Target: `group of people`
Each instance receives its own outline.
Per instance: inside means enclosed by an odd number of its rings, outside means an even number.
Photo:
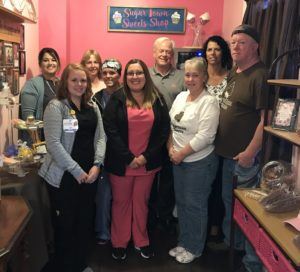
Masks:
[[[132,241],[136,250],[141,257],[148,259],[154,256],[148,234],[149,220],[157,220],[167,226],[172,222],[175,202],[179,226],[178,244],[168,252],[178,263],[188,263],[201,256],[207,239],[208,219],[208,199],[210,195],[210,235],[215,236],[223,231],[225,244],[229,245],[229,230],[231,215],[232,175],[238,175],[238,187],[256,187],[259,168],[259,153],[262,142],[263,114],[266,104],[266,70],[259,58],[259,35],[251,25],[241,25],[234,29],[229,46],[221,36],[212,36],[204,43],[204,57],[197,57],[187,60],[182,71],[175,69],[172,64],[175,44],[170,38],[160,37],[153,44],[154,67],[150,68],[140,59],[131,59],[125,66],[121,84],[122,64],[113,57],[102,62],[98,51],[88,50],[83,56],[80,64],[69,64],[63,71],[59,80],[57,76],[60,66],[59,56],[53,48],[43,48],[39,55],[41,75],[27,81],[21,92],[21,113],[23,119],[33,116],[44,121],[44,136],[47,146],[47,154],[39,172],[48,189],[51,206],[54,232],[55,255],[53,263],[54,271],[91,271],[86,262],[89,238],[95,227],[98,244],[104,244],[111,240],[113,259],[125,260],[128,243]],[[240,234],[236,241],[236,249],[247,250],[243,262],[248,271],[260,271],[261,265],[251,247]],[[225,210],[224,220],[221,210],[224,202]],[[223,221],[223,228],[218,228]]]

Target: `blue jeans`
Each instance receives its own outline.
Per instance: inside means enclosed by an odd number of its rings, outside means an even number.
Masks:
[[[238,188],[256,188],[259,182],[260,165],[258,160],[255,160],[254,164],[251,167],[247,168],[238,165],[237,161],[230,159],[224,158],[223,164],[222,187],[222,196],[224,204],[225,210],[225,214],[223,222],[223,232],[225,237],[224,242],[229,246],[230,237],[231,215],[232,197],[233,181],[233,177],[235,174],[238,178],[237,183]],[[235,248],[241,250],[245,249],[246,253],[243,259],[243,262],[247,270],[247,271],[251,271],[256,272],[261,270],[262,266],[260,261],[251,245],[239,229],[235,229]]]
[[[95,229],[96,233],[98,239],[109,240],[110,240],[111,236],[110,236],[111,214],[111,206],[112,198],[111,187],[107,172],[103,169],[98,179],[96,198],[96,208]]]
[[[200,256],[204,248],[206,238],[207,226],[207,216],[208,198],[211,190],[211,186],[215,178],[217,169],[218,161],[214,152],[203,159],[193,162],[183,162],[178,165],[173,165],[175,195],[180,232],[178,239],[178,246],[183,247],[196,256]]]

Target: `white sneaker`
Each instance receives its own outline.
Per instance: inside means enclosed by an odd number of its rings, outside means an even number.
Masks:
[[[195,258],[199,257],[201,256],[197,256],[193,254],[186,250],[183,250],[185,251],[181,253],[177,255],[176,254],[176,259],[179,263],[183,263],[184,264],[192,262]]]
[[[175,257],[179,254],[183,253],[185,250],[186,249],[180,246],[178,246],[174,248],[169,251],[169,255],[172,257]]]

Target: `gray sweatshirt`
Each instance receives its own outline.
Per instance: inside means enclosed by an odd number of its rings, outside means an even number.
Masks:
[[[68,133],[63,130],[63,119],[70,119],[75,118],[70,113],[71,108],[67,100],[60,101],[56,99],[52,99],[49,103],[44,112],[44,131],[46,140],[47,152],[44,163],[42,165],[39,171],[39,175],[47,181],[51,185],[59,188],[63,174],[66,171],[70,172],[75,178],[79,177],[84,171],[77,162],[72,159],[71,154],[76,133]],[[98,122],[95,134],[94,143],[95,151],[94,164],[102,164],[104,160],[105,148],[106,148],[105,137],[101,115],[97,105],[93,103],[93,107],[97,115]]]

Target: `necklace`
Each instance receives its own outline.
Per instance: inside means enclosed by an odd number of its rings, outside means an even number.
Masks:
[[[48,81],[49,80],[44,79],[46,80],[46,83],[48,86],[53,95],[56,96],[56,93],[53,89]]]

